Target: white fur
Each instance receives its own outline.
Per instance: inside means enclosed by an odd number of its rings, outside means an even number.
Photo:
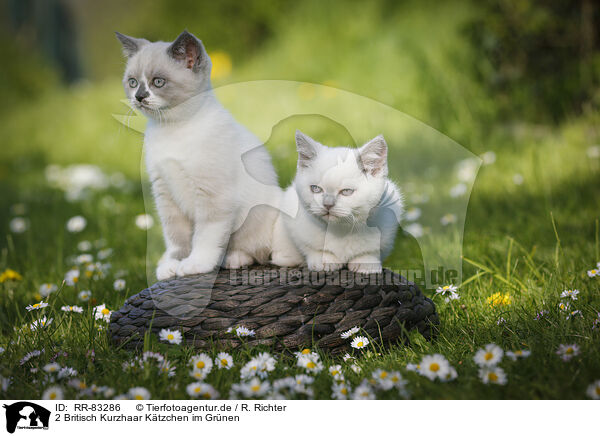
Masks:
[[[294,182],[285,192],[283,201],[284,209],[299,202],[298,213],[292,217],[282,214],[280,219],[284,224],[290,240],[305,260],[309,269],[319,271],[333,271],[347,265],[350,270],[362,273],[381,272],[381,262],[392,250],[399,220],[402,214],[403,204],[399,189],[387,177],[387,146],[381,135],[357,150],[343,147],[331,148],[322,145],[298,131],[296,136],[299,154],[298,170]],[[334,204],[329,211],[324,205],[326,196]],[[276,237],[285,239],[280,227],[276,225]],[[319,186],[323,191],[319,193],[312,192],[311,185]],[[344,195],[340,192],[345,189],[354,189],[352,194]]]
[[[266,263],[272,250],[273,231],[282,195],[270,157],[260,140],[239,124],[217,100],[210,86],[210,60],[203,47],[193,36],[184,32],[180,38],[193,42],[183,46],[192,48],[187,58],[179,60],[168,54],[169,44],[162,42],[154,43],[119,35],[130,57],[124,78],[125,89],[133,104],[149,118],[144,140],[145,160],[157,209],[162,225],[166,250],[159,262],[156,273],[158,279],[209,272],[223,263],[229,268],[238,268],[255,262]],[[132,77],[150,93],[141,103],[135,100],[136,87],[127,88]],[[158,75],[166,78],[167,84],[160,88],[152,88],[152,79]]]

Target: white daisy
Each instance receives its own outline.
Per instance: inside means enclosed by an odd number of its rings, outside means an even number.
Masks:
[[[83,308],[79,306],[63,306],[62,305],[61,310],[67,312],[72,312],[81,313],[83,312]]]
[[[93,310],[94,315],[96,320],[101,320],[105,322],[109,322],[110,321],[110,317],[112,312],[107,308],[105,304],[101,304],[103,305],[96,306]]]
[[[80,265],[88,264],[93,262],[93,256],[90,254],[80,254],[74,259],[75,264]]]
[[[448,370],[444,377],[441,378],[441,381],[447,382],[455,380],[458,376],[456,369],[452,366],[449,366]]]
[[[595,277],[600,275],[600,264],[597,268],[590,270],[587,271],[588,278],[589,277]]]
[[[457,220],[457,219],[456,215],[449,213],[447,214],[446,214],[440,218],[440,223],[444,226],[455,223]]]
[[[576,344],[560,344],[556,352],[556,354],[560,356],[563,361],[567,361],[571,360],[575,356],[580,355],[580,347]]]
[[[373,400],[376,398],[372,388],[369,383],[365,380],[355,389],[351,399],[358,400]]]
[[[85,218],[81,216],[74,216],[67,221],[66,226],[67,230],[72,233],[78,233],[84,230],[87,224],[87,222]]]
[[[405,220],[410,221],[414,221],[418,219],[421,215],[421,209],[417,207],[412,207],[408,209],[407,209],[404,215]]]
[[[99,251],[98,250],[97,257],[100,260],[104,260],[111,256],[113,252],[114,251],[110,248],[106,248]]]
[[[466,193],[468,189],[467,185],[464,183],[458,183],[450,189],[449,193],[452,198],[460,197]]]
[[[58,289],[57,285],[48,283],[47,283],[40,285],[40,286],[38,290],[39,294],[43,297],[47,297],[50,294],[57,291]]]
[[[352,360],[356,359],[348,353],[345,353],[343,357],[342,357],[344,361]]]
[[[377,387],[381,389],[386,391],[391,389],[394,387],[394,383],[391,379],[391,372],[383,369],[378,369],[373,371],[371,376],[375,383]]]
[[[51,386],[45,390],[42,396],[42,400],[63,400],[64,396],[63,394],[63,390],[58,386]]]
[[[86,240],[82,240],[84,241],[80,241],[77,245],[78,250],[84,252],[90,251],[92,249],[92,245],[90,241]]]
[[[269,372],[273,371],[275,368],[276,360],[268,353],[264,352],[253,358],[243,366],[240,372],[240,377],[243,379],[248,379],[255,376],[259,376],[261,378],[267,378]]]
[[[240,337],[244,337],[253,336],[255,335],[255,331],[242,326],[238,326],[235,330],[237,336]]]
[[[359,327],[355,326],[350,329],[346,331],[341,333],[341,335],[340,335],[342,339],[347,339],[358,333],[360,331]]]
[[[214,399],[218,397],[218,392],[210,385],[206,383],[196,382],[190,384],[186,387],[186,391],[191,398],[196,398],[201,397],[204,399]]]
[[[165,361],[159,364],[158,371],[161,374],[165,374],[169,377],[171,377],[175,376],[175,371],[176,367],[172,365],[171,361],[166,360]]]
[[[9,227],[11,231],[11,232],[19,234],[19,233],[23,233],[27,230],[29,226],[29,222],[26,218],[20,217],[14,217],[9,223]]]
[[[72,286],[76,285],[80,280],[80,271],[77,269],[70,269],[65,275],[64,279],[67,285]]]
[[[440,354],[434,354],[425,356],[424,356],[419,365],[418,372],[419,374],[428,378],[433,381],[438,378],[444,379],[449,370],[450,365],[446,358]]]
[[[575,289],[568,289],[570,290],[565,290],[560,294],[561,298],[570,298],[573,300],[577,300],[578,298],[579,290]]]
[[[512,178],[513,183],[516,185],[522,185],[524,181],[524,178],[522,174],[516,173],[515,173]]]
[[[197,379],[201,380],[205,378],[205,376],[211,372],[213,366],[213,362],[210,356],[205,353],[201,353],[201,354],[190,357],[190,363],[193,369],[192,376]],[[201,376],[200,378],[197,376]]]
[[[69,367],[64,367],[59,370],[58,375],[58,379],[61,379],[69,377],[73,377],[77,376],[78,372],[73,368]]]
[[[215,365],[217,368],[224,369],[231,369],[233,366],[233,360],[232,356],[228,353],[224,352],[219,352],[221,353],[218,353],[215,359]]]
[[[347,400],[351,392],[349,386],[344,383],[336,383],[332,384],[332,399],[339,400]]]
[[[531,351],[524,349],[525,350],[508,351],[506,352],[506,356],[510,358],[511,360],[515,361],[519,359],[520,358],[526,358],[530,356],[531,352]]]
[[[146,388],[142,387],[134,387],[130,389],[129,388],[128,394],[129,398],[136,400],[148,400],[152,397],[150,393]]]
[[[38,350],[33,350],[30,352],[26,353],[20,361],[20,365],[22,366],[23,365],[31,359],[31,358],[40,356],[43,350],[42,351]]]
[[[352,341],[350,345],[354,348],[357,349],[361,349],[366,347],[369,343],[369,339],[363,336],[356,336]]]
[[[88,386],[87,385],[85,381],[78,379],[72,379],[66,384],[69,386],[73,388],[78,390],[82,390],[87,389]]]
[[[480,155],[480,156],[483,161],[483,165],[488,165],[493,164],[496,160],[496,156],[495,152],[491,151],[487,151]]]
[[[570,303],[568,302],[560,302],[558,306],[559,309],[564,312],[569,311],[570,307]]]
[[[455,285],[444,285],[446,286],[441,286],[436,289],[436,293],[441,295],[445,297],[445,301],[448,302],[452,300],[460,299],[460,295],[457,293],[458,289]]]
[[[154,220],[152,216],[145,214],[141,214],[137,216],[136,215],[135,223],[137,227],[143,230],[147,230],[151,228],[154,224]]]
[[[581,311],[579,310],[574,310],[569,313],[566,318],[567,320],[572,319],[573,319],[576,317],[583,317],[583,315]]]
[[[54,362],[46,364],[43,368],[43,370],[48,373],[54,373],[60,371],[61,367],[56,363]]]
[[[78,293],[78,298],[82,301],[89,301],[90,299],[92,294],[91,291],[87,290],[83,290]]]
[[[391,381],[396,388],[400,389],[404,389],[404,388],[408,382],[408,381],[404,379],[399,371],[394,371],[390,372],[387,378]]]
[[[478,350],[475,354],[474,359],[475,363],[479,366],[485,366],[492,367],[497,365],[502,359],[504,352],[500,347],[492,343],[487,345],[483,348]]]
[[[117,291],[121,291],[125,289],[126,287],[126,281],[122,279],[118,279],[114,281],[113,286],[114,290]]]
[[[406,366],[406,370],[410,372],[418,372],[419,368],[419,365],[414,363],[408,363]]]
[[[334,365],[329,367],[328,371],[329,373],[335,381],[340,382],[344,380],[344,374],[343,376],[341,365]]]
[[[411,235],[416,238],[418,238],[422,237],[425,233],[425,229],[423,227],[420,223],[411,223],[411,224],[404,226],[403,225],[403,230],[407,233]]]
[[[499,367],[482,367],[479,371],[479,376],[484,384],[492,384],[505,385],[507,382],[507,378],[505,373],[503,369]]]
[[[180,331],[174,330],[161,329],[159,333],[159,338],[161,341],[165,341],[170,343],[173,344],[180,344],[182,341],[182,335]]]
[[[30,325],[30,329],[34,331],[40,329],[45,328],[50,325],[53,321],[53,318],[48,318],[44,316],[44,317],[40,319],[35,321],[31,324]]]
[[[297,361],[297,366],[304,368],[308,372],[314,374],[320,373],[323,369],[324,366],[320,360],[320,356],[315,353],[310,353],[312,354],[304,355],[300,356]]]
[[[294,354],[296,358],[300,358],[302,355],[306,355],[311,354],[311,350],[307,348],[305,348],[298,352],[294,352]]]
[[[254,377],[246,383],[242,383],[238,385],[233,385],[238,387],[239,391],[247,398],[258,397],[266,395],[270,389],[270,383],[267,381],[262,381],[258,378]]]
[[[596,380],[596,381],[589,385],[586,391],[587,396],[592,399],[595,400],[599,400],[600,398],[600,380]]]
[[[42,301],[38,302],[40,303],[34,303],[36,304],[26,306],[26,309],[29,311],[35,310],[39,310],[44,308],[48,306],[48,303],[46,303]]]

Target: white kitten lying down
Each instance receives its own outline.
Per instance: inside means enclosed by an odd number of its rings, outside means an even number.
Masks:
[[[334,271],[347,264],[349,270],[362,273],[376,273],[382,270],[381,263],[391,252],[403,208],[402,197],[396,185],[387,178],[387,145],[382,135],[377,137],[358,149],[340,147],[328,148],[297,130],[296,139],[298,155],[297,173],[295,179],[284,195],[284,209],[294,205],[299,201],[298,213],[293,218],[282,213],[276,225],[276,238],[285,240],[288,235],[287,245],[280,245],[288,255],[289,266],[303,258],[311,271]],[[290,256],[295,246],[299,252],[294,256]]]
[[[183,32],[173,43],[148,41],[117,34],[128,60],[123,82],[128,99],[149,119],[144,141],[146,164],[152,185],[152,190],[163,229],[166,250],[159,262],[156,273],[158,279],[162,280],[175,275],[206,273],[221,265],[225,254],[225,267],[238,268],[255,262],[266,263],[273,250],[273,230],[282,194],[269,154],[258,139],[235,120],[217,100],[210,85],[211,62],[201,42],[188,32]],[[286,253],[279,248],[273,255],[276,261],[278,254],[285,257]]]

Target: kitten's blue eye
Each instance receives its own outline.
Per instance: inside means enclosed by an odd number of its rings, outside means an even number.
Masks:
[[[316,185],[311,185],[310,187],[312,192],[316,194],[319,193],[323,192],[323,189],[320,187]]]
[[[156,78],[153,79],[153,85],[158,88],[163,87],[166,81],[165,80],[165,79],[156,77],[158,78]]]
[[[132,88],[136,88],[138,85],[138,81],[134,78],[130,78],[128,82],[129,86]]]
[[[342,190],[341,189],[340,194],[341,194],[345,196],[349,196],[353,194],[354,193],[354,189],[347,188]]]

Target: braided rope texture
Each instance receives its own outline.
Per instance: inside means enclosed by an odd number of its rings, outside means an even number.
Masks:
[[[224,350],[238,348],[243,341],[249,345],[267,345],[276,350],[286,349],[295,350],[301,347],[313,345],[336,354],[349,350],[349,341],[341,338],[341,333],[355,326],[359,327],[376,341],[387,344],[406,340],[406,332],[415,328],[427,339],[431,339],[439,320],[434,304],[430,299],[424,296],[416,285],[398,274],[386,269],[381,274],[363,275],[344,270],[333,272],[310,272],[305,269],[267,268],[262,266],[236,270],[221,270],[215,273],[174,278],[158,282],[127,299],[123,307],[112,313],[109,330],[112,341],[127,348],[141,348],[144,336],[149,329],[156,334],[163,328],[181,330],[184,343],[199,348],[217,347]],[[226,329],[242,326],[255,331],[255,335],[240,339]]]

